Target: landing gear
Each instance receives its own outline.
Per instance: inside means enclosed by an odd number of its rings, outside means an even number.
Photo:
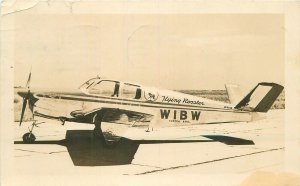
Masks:
[[[23,138],[23,142],[27,144],[33,143],[36,139],[35,135],[32,133],[33,130],[36,125],[37,128],[39,124],[46,123],[44,122],[37,123],[36,120],[32,123],[31,129],[29,129],[29,132],[24,134],[22,138]]]
[[[104,135],[101,128],[101,123],[104,117],[105,112],[104,111],[100,112],[94,116],[94,121],[95,127],[93,131],[93,134],[95,138],[99,139],[102,143],[102,145],[106,148],[114,148],[116,146],[117,142],[112,140],[109,140],[105,139]]]
[[[95,129],[94,127],[93,133],[94,137],[101,141],[103,146],[106,148],[114,148],[116,146],[117,142],[113,140],[109,140],[105,139],[105,138],[101,129],[101,122],[97,123],[99,124],[95,124]]]
[[[26,132],[23,136],[23,142],[29,144],[34,142],[36,138],[34,134],[29,132],[27,134]]]
[[[117,146],[118,142],[113,140],[105,140],[105,147],[108,148],[115,148]]]
[[[96,126],[95,127],[93,131],[93,133],[94,137],[95,137],[101,140],[105,140],[104,136],[101,129],[101,121],[100,124]]]

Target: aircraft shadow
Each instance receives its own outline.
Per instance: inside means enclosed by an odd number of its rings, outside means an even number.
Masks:
[[[92,131],[82,130],[73,130],[71,131],[67,131],[66,136],[66,146],[74,164],[74,165],[79,166],[100,166],[115,165],[119,165],[130,164],[132,161],[136,152],[137,152],[139,145],[130,140],[123,139],[119,141],[118,145],[114,146],[114,148],[110,148],[104,147],[102,141],[94,137]]]
[[[225,136],[215,135],[208,135],[203,137],[210,138],[207,140],[132,140],[125,138],[121,138],[117,145],[111,148],[104,147],[101,141],[93,136],[93,131],[87,130],[68,130],[66,133],[66,137],[64,140],[52,141],[37,141],[32,144],[54,144],[66,146],[69,154],[75,166],[100,166],[123,165],[130,164],[134,158],[134,156],[138,149],[140,144],[149,144],[172,143],[183,143],[206,142],[214,142],[219,141],[226,144],[231,145],[249,145],[254,144],[253,141]],[[23,144],[23,142],[19,141],[15,141],[14,144]]]
[[[248,140],[240,138],[233,137],[229,136],[217,135],[202,135],[202,136],[213,140],[216,141],[223,143],[227,145],[252,145],[256,144],[251,140]]]

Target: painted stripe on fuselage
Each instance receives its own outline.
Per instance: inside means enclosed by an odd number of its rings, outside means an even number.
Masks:
[[[101,100],[101,99],[117,101],[123,101],[139,103],[153,104],[160,105],[180,106],[183,106],[191,108],[208,108],[215,109],[228,110],[230,109],[219,108],[196,105],[191,105],[177,104],[158,102],[144,101],[133,99],[129,99],[114,97],[109,97],[99,96],[95,95],[85,94],[81,92],[71,93],[67,92],[65,93],[61,92],[61,93],[50,92],[50,93],[35,94],[38,96],[49,98],[61,98],[61,96],[71,96],[87,98],[96,98]],[[209,100],[212,101],[214,100]]]
[[[195,110],[208,111],[229,112],[242,113],[246,113],[248,112],[237,110],[227,109],[208,107],[188,105],[182,105],[166,103],[148,102],[142,101],[132,100],[117,98],[112,98],[95,96],[85,95],[86,94],[76,96],[72,95],[64,94],[66,95],[58,95],[52,96],[54,95],[39,94],[34,95],[38,98],[41,97],[51,99],[61,99],[79,101],[94,102],[99,103],[103,103],[121,105],[126,105],[142,107],[158,108],[175,109]],[[88,99],[90,98],[98,98],[96,99]],[[108,99],[113,101],[104,100]]]

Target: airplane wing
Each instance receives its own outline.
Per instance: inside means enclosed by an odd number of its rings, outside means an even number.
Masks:
[[[103,122],[122,124],[130,125],[133,127],[145,126],[149,126],[149,122],[154,118],[154,115],[146,113],[133,111],[132,110],[128,110],[116,108],[98,108],[100,109],[86,110],[77,110],[70,113],[70,115],[74,117],[70,120],[74,121],[86,123],[94,123],[94,116],[100,112],[104,113]]]

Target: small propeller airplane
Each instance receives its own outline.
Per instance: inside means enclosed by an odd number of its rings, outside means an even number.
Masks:
[[[235,89],[230,86],[226,86],[230,103],[219,102],[170,90],[163,90],[132,83],[98,77],[90,79],[84,83],[76,91],[61,91],[59,92],[36,90],[30,88],[31,71],[25,88],[20,88],[16,91],[23,99],[20,122],[20,127],[23,120],[25,110],[28,104],[34,116],[58,120],[64,125],[65,122],[76,122],[96,125],[95,126],[93,135],[102,140],[104,145],[110,145],[114,144],[119,140],[109,140],[104,136],[102,123],[107,123],[112,126],[129,129],[134,127],[141,128],[146,132],[152,132],[153,128],[183,126],[206,124],[241,122],[248,122],[264,118],[260,113],[265,113],[269,110],[276,99],[282,91],[284,87],[278,84],[265,82],[259,83],[241,100],[236,99]],[[32,143],[37,139],[33,133],[33,129],[40,124],[35,119],[30,130],[22,136],[24,143]],[[118,139],[122,136],[122,132],[118,134],[112,134]],[[109,127],[104,130],[109,131]]]

